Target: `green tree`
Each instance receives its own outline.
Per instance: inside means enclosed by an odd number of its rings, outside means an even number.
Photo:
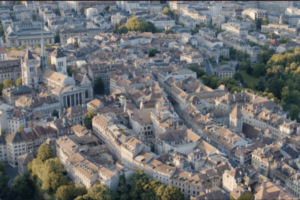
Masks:
[[[3,82],[4,86],[4,88],[6,88],[10,87],[14,85],[14,81],[13,81],[9,79],[5,79]]]
[[[292,105],[291,108],[290,113],[289,111],[289,116],[292,120],[296,120],[295,119],[299,122],[299,113],[300,113],[299,109],[296,105]]]
[[[56,8],[57,9],[53,9],[54,13],[58,16],[60,16],[60,9]]]
[[[187,68],[197,73],[197,77],[200,78],[205,75],[207,75],[206,71],[202,68],[195,65],[191,65]]]
[[[242,70],[246,70],[248,66],[249,65],[245,62],[241,62],[239,65],[240,69]]]
[[[84,199],[87,200],[117,200],[118,196],[118,195],[106,186],[102,184],[95,184],[92,189],[90,189],[86,195],[77,197],[76,200]]]
[[[60,40],[59,33],[56,33],[55,38],[55,43],[60,43]]]
[[[289,24],[289,22],[286,18],[283,22],[285,24]]]
[[[79,196],[81,196],[87,194],[87,190],[86,190],[85,186],[79,186],[79,187],[74,185],[73,183],[69,183],[68,185],[63,185],[61,186],[56,190],[55,197],[59,199],[60,200],[69,200],[74,199]]]
[[[252,67],[248,65],[246,71],[247,74],[252,75],[253,69]]]
[[[57,117],[58,119],[59,115],[59,114],[57,110],[55,108],[52,113],[52,114],[53,117]]]
[[[274,96],[280,99],[281,99],[281,93],[283,86],[284,88],[285,83],[282,79],[272,78],[271,78],[268,83],[267,85],[268,89],[269,92],[273,94],[274,94]]]
[[[225,85],[228,90],[230,91],[232,88],[233,87],[239,87],[239,85],[236,80],[232,77],[224,77],[226,78],[219,79],[217,83],[216,87],[220,86],[221,84]]]
[[[174,33],[173,30],[168,30],[164,33],[169,34],[173,34]]]
[[[161,52],[155,49],[151,49],[149,53],[149,57],[153,57],[157,54],[155,53],[159,53]]]
[[[79,70],[79,69],[75,67],[71,68],[70,66],[67,66],[67,70],[68,76],[72,77],[73,73]]]
[[[2,91],[4,87],[4,84],[0,82],[0,95],[2,95]]]
[[[91,108],[90,108],[86,114],[85,113],[84,123],[87,128],[90,129],[92,128],[92,122],[93,116],[94,118],[97,114],[96,110]]]
[[[49,144],[45,143],[44,143],[39,147],[38,151],[38,155],[36,156],[44,162],[49,159],[52,158],[53,158],[53,152]]]
[[[32,17],[33,21],[36,21],[36,14],[32,14]]]
[[[253,66],[253,70],[252,75],[257,78],[261,77],[259,76],[264,76],[266,73],[266,69],[264,64],[262,63],[258,63],[260,64],[257,64]]]
[[[82,5],[80,8],[80,14],[83,15],[84,15],[84,7]]]
[[[136,16],[131,17],[133,18],[128,19],[125,26],[126,26],[129,31],[139,31],[144,32],[146,29],[148,25],[148,23],[141,19],[136,17]]]
[[[0,162],[0,172],[4,172],[5,168],[5,164],[2,162]]]
[[[264,91],[266,87],[266,83],[264,78],[262,77],[260,77],[259,80],[258,84],[256,88],[258,91]]]
[[[161,196],[161,200],[184,200],[184,196],[183,195],[178,188],[173,187],[171,186],[167,186],[165,190],[163,195]]]
[[[111,8],[110,7],[108,11],[110,12],[113,12],[113,9]]]
[[[10,179],[9,177],[4,177],[4,172],[1,172],[0,170],[0,188],[2,188],[6,187]]]
[[[94,83],[94,93],[97,94],[103,94],[105,91],[104,83],[102,79],[102,77],[97,77],[97,78]]]
[[[123,174],[119,176],[118,192],[119,194],[120,200],[129,200],[130,196],[129,198],[129,188],[127,184],[126,185],[126,181],[125,174]]]
[[[216,28],[215,31],[216,37],[217,37],[219,33],[226,31],[220,28]]]
[[[16,84],[18,86],[22,85],[22,77],[21,77],[17,79]]]
[[[150,14],[155,14],[154,11],[150,11]]]
[[[174,18],[175,14],[173,11],[172,11],[167,7],[165,7],[162,12],[162,13],[167,15],[172,18]]]
[[[242,77],[241,73],[237,72],[235,73],[233,78],[237,81],[238,81],[243,84],[244,82],[243,75]]]
[[[34,197],[34,189],[35,187],[33,182],[30,177],[30,173],[27,171],[21,176],[19,176],[15,177],[13,184],[9,187],[14,191],[20,196],[24,199],[33,199]]]
[[[126,26],[122,26],[122,25],[118,27],[116,31],[117,34],[126,34],[128,32],[128,28]]]
[[[17,131],[21,131],[24,130],[25,127],[24,126],[20,126],[17,130]]]
[[[79,46],[77,41],[76,41],[73,43],[73,47],[78,48]]]
[[[242,20],[244,19],[240,16],[236,16],[236,19],[238,20]]]
[[[269,24],[268,18],[263,18],[261,22],[261,25],[265,25]]]

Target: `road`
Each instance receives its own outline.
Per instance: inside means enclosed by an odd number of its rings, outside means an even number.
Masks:
[[[205,59],[206,63],[206,71],[208,75],[214,74],[214,73],[211,63],[207,60],[209,59]]]
[[[13,167],[7,164],[6,166],[5,164],[5,170],[4,175],[10,177],[10,179],[8,185],[9,187],[13,182],[14,179],[18,174],[19,176],[18,171],[18,167]]]

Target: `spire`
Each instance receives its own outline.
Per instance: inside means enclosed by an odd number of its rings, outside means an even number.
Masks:
[[[44,23],[42,23],[41,30],[41,50],[40,54],[41,58],[43,56],[45,56],[45,51],[44,42],[43,35]]]
[[[48,63],[48,59],[45,52],[44,41],[43,34],[44,24],[42,21],[41,32],[41,46],[40,59],[41,57],[40,62],[40,67],[42,71],[43,73],[44,71],[44,70],[49,68]]]

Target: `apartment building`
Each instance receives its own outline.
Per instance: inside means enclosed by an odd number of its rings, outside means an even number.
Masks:
[[[43,144],[46,141],[48,137],[57,137],[57,131],[54,129],[50,127],[46,127],[38,126],[40,127],[28,128],[24,128],[23,130],[19,131],[9,134],[5,137],[7,148],[7,156],[8,164],[9,164],[14,167],[18,165],[17,158],[22,155],[38,149],[42,143]]]
[[[0,60],[0,82],[2,82],[2,84],[5,79],[10,79],[14,81],[16,81],[20,76],[21,78],[21,73],[20,60],[18,59],[14,59],[16,60]],[[3,59],[3,56],[2,57]]]
[[[192,151],[194,147],[198,145],[200,141],[200,136],[199,136],[195,133],[189,129],[185,130],[171,130],[158,135],[155,139],[154,145],[154,149],[155,153],[159,155],[171,152],[176,152],[184,154],[186,154]]]
[[[165,81],[172,77],[173,78],[176,80],[181,81],[183,81],[189,78],[190,77],[197,78],[197,74],[193,71],[188,69],[180,69],[176,67],[172,66],[171,67],[161,68],[157,75],[159,84],[162,85],[164,84],[164,80]]]
[[[215,73],[218,78],[233,77],[235,73],[235,70],[233,66],[227,65],[222,65],[216,69]]]
[[[84,120],[86,112],[87,114],[87,109],[85,108],[81,105],[77,105],[72,107],[71,107],[67,109],[65,113],[62,113],[62,115],[66,117],[75,125],[80,124],[80,125],[84,125]]]
[[[117,75],[118,76],[111,77],[110,80],[110,92],[112,93],[117,90],[121,91],[122,92],[126,92],[128,89],[133,88],[140,89],[146,87],[148,87],[152,85],[154,81],[151,77],[148,76],[144,77],[127,79],[119,76]]]
[[[153,18],[150,20],[149,21],[153,23],[155,26],[155,27],[163,29],[168,26],[176,25],[175,24],[175,19],[173,19],[167,16],[167,15],[161,14],[163,15],[157,15]]]
[[[16,100],[15,101],[15,106],[18,107],[29,108],[35,112],[42,112],[50,114],[55,110],[58,111],[60,108],[60,104],[58,100],[52,96],[48,95],[49,94],[45,94],[42,96],[30,98],[25,96],[22,96]]]
[[[219,33],[217,38],[223,42],[227,46],[232,47],[238,50],[245,52],[247,52],[247,50],[250,46],[246,41],[235,36],[226,31],[225,32]]]
[[[223,23],[222,25],[222,29],[229,32],[230,33],[235,36],[240,38],[245,39],[247,38],[248,30],[246,27],[241,26],[241,24],[232,22],[230,23]]]
[[[284,29],[288,34],[292,36],[296,36],[298,33],[298,32],[297,28],[291,27],[290,28],[289,24],[281,24],[269,23],[271,24],[263,25],[261,27],[261,31],[264,33],[273,32]]]
[[[229,156],[232,149],[238,146],[246,146],[248,142],[237,134],[233,132],[226,128],[215,125],[211,126],[207,126],[204,131],[204,133],[209,139],[208,141],[215,146],[222,152]]]
[[[7,53],[5,49],[0,47],[0,61],[7,60]]]
[[[259,61],[257,60],[258,58],[259,53],[263,50],[261,48],[257,46],[252,46],[254,47],[251,47],[247,49],[247,53],[249,54],[251,62],[253,63],[257,63]]]
[[[254,20],[258,19],[267,18],[268,18],[268,12],[267,12],[263,10],[253,8],[249,8],[245,10],[242,13],[243,18],[245,18],[249,17]]]

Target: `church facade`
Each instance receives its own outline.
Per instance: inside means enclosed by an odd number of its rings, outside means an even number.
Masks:
[[[42,49],[40,57],[40,60],[34,57],[28,49],[26,50],[24,58],[23,57],[21,61],[22,77],[22,83],[27,86],[37,91],[40,89],[39,84],[43,85],[46,89],[38,92],[45,92],[51,95],[55,96],[60,103],[60,109],[72,107],[76,105],[84,105],[89,101],[93,100],[93,92],[92,83],[90,79],[86,75],[82,74],[77,74],[76,77],[82,77],[75,81],[75,77],[69,77],[67,74],[66,61],[66,57],[63,53],[61,49],[56,49],[51,55],[51,64],[56,66],[53,69],[49,69],[47,56],[46,58],[44,48],[43,42],[41,48]]]

